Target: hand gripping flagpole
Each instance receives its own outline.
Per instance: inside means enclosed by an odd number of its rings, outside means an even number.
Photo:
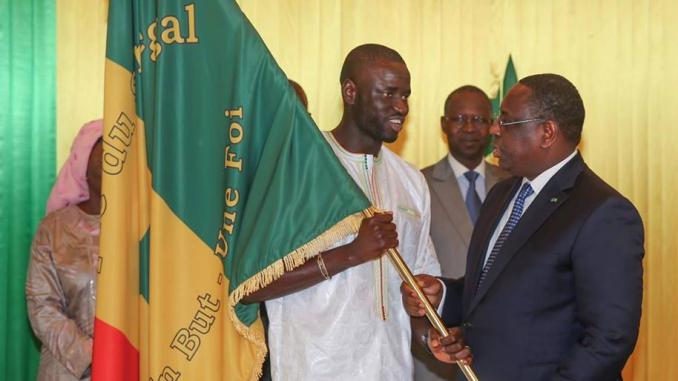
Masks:
[[[416,294],[419,299],[423,304],[426,312],[426,316],[432,325],[442,337],[448,337],[449,333],[442,320],[425,295],[416,281],[411,271],[400,255],[397,249],[392,248],[387,250],[387,254],[403,280]],[[479,381],[475,373],[469,365],[461,361],[456,361],[458,365],[468,381]],[[374,215],[371,208],[363,211],[363,215],[370,218]]]

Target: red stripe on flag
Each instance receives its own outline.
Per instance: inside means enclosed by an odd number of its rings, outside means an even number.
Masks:
[[[95,336],[93,350],[92,381],[117,381],[121,380],[130,381],[139,381],[139,351],[131,344],[123,333],[118,329],[104,322],[99,319],[95,319],[95,324],[94,328]]]

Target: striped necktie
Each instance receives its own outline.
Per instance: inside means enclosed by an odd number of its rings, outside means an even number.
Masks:
[[[483,268],[479,278],[477,288],[479,288],[496,259],[497,256],[508,237],[517,224],[521,217],[523,212],[524,205],[526,198],[535,193],[529,183],[525,183],[521,188],[515,201],[512,211],[508,220],[498,237],[492,250]]]

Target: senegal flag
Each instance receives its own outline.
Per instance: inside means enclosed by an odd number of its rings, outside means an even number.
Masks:
[[[511,55],[509,55],[502,81],[498,78],[496,79],[497,85],[497,92],[495,97],[490,99],[492,106],[493,115],[499,116],[501,103],[508,92],[518,81],[518,79],[513,61]],[[494,148],[492,143],[494,138],[492,135],[489,139],[492,139],[491,144],[489,144],[485,150],[485,156],[489,156],[492,152]],[[487,159],[494,164],[497,165],[498,162],[494,156]]]
[[[94,347],[93,380],[256,380],[265,351],[264,337],[257,306],[239,304],[241,297],[264,286],[358,228],[361,213],[370,204],[345,171],[288,84],[287,79],[235,1],[123,0],[110,2],[105,76],[104,197]]]
[[[496,78],[497,86],[497,93],[495,97],[491,99],[492,106],[494,115],[499,115],[501,103],[503,99],[511,88],[518,82],[518,79],[513,60],[511,55],[509,55],[503,75],[503,79]]]

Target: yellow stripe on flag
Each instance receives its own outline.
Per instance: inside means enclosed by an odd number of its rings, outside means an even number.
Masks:
[[[151,226],[160,228],[153,228],[151,233],[150,288],[149,308],[150,348],[151,355],[148,368],[153,379],[158,379],[163,372],[181,372],[182,378],[194,380],[254,379],[257,371],[250,365],[260,363],[266,347],[257,348],[238,333],[227,315],[228,288],[229,283],[223,274],[223,265],[212,249],[206,245],[174,214],[157,194],[153,192],[151,202]],[[264,340],[263,325],[258,321],[251,327],[262,345]],[[142,362],[142,379],[148,379]]]
[[[101,269],[98,279],[98,291],[97,318],[112,326],[121,329],[131,344],[138,349],[139,343],[138,325],[139,321],[139,305],[135,302],[139,293],[139,257],[131,254],[139,252],[139,243],[148,228],[147,204],[150,192],[150,173],[146,165],[144,124],[136,116],[133,92],[132,74],[123,67],[106,59],[106,80],[105,110],[115,110],[116,112],[106,112],[104,120],[103,189],[104,204],[102,218],[102,233],[100,243]]]

